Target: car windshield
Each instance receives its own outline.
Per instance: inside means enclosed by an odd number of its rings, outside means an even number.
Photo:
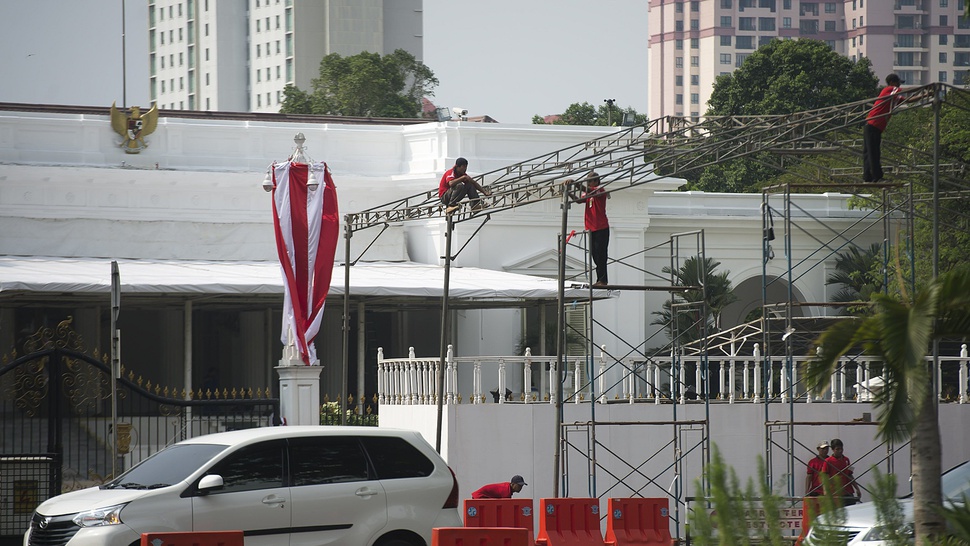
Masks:
[[[970,460],[963,463],[944,472],[941,478],[942,495],[944,499],[960,500],[964,494],[970,494]],[[913,498],[913,493],[911,492],[900,498]]]
[[[942,493],[944,499],[958,500],[962,498],[965,494],[970,493],[970,460],[951,469],[942,475]]]
[[[181,482],[219,453],[229,446],[217,444],[187,444],[185,445],[173,445],[155,454],[129,470],[114,480],[101,487],[105,489],[117,488],[132,489],[150,489],[164,487]]]

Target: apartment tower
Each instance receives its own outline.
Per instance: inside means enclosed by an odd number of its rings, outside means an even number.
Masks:
[[[854,60],[867,56],[881,81],[889,72],[896,72],[909,85],[921,85],[937,81],[964,85],[970,65],[970,18],[959,16],[966,13],[966,0],[844,0],[832,1],[792,0],[649,0],[650,118],[670,115],[698,117],[704,114],[716,77],[733,71],[761,45],[773,39],[809,38],[824,41],[837,52]]]
[[[290,83],[308,91],[312,80],[318,76],[321,58],[329,54],[352,55],[365,51],[386,54],[402,48],[422,60],[422,0],[179,0],[149,0],[150,90],[152,100],[167,109],[278,112],[283,98],[283,88]]]

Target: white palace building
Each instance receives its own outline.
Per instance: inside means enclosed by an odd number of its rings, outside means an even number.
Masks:
[[[884,239],[881,222],[850,206],[851,194],[795,195],[789,249],[782,240],[783,222],[777,217],[771,259],[764,259],[763,195],[679,192],[683,180],[662,178],[611,194],[610,282],[630,289],[600,290],[590,305],[587,290],[567,287],[568,319],[591,325],[596,348],[585,368],[568,359],[562,418],[568,451],[561,477],[555,470],[556,402],[548,371],[553,351],[538,333],[556,320],[560,202],[552,199],[456,223],[450,284],[453,376],[443,408],[442,453],[457,474],[463,494],[520,473],[528,483],[525,496],[550,497],[562,476],[561,494],[576,496],[671,496],[671,513],[682,514],[712,443],[744,478],[755,475],[757,455],[767,456],[772,477],[784,494],[801,495],[805,461],[819,440],[841,437],[864,485],[872,479],[864,470],[875,464],[905,476],[910,468],[908,447],[878,443],[866,386],[877,387],[866,368],[838,377],[832,390],[789,398],[782,378],[760,385],[759,335],[739,327],[752,312],[790,297],[806,303],[827,302],[839,287],[825,283],[846,240],[864,247]],[[120,317],[123,365],[157,384],[194,388],[213,380],[221,387],[268,388],[277,394],[283,285],[275,246],[270,195],[260,187],[269,165],[294,153],[294,134],[304,133],[309,157],[328,164],[336,184],[341,215],[436,189],[440,176],[462,156],[476,176],[608,134],[611,128],[466,122],[336,123],[263,114],[228,115],[163,113],[141,153],[125,153],[107,110],[0,105],[0,354],[5,355],[32,332],[68,318],[90,348],[107,348],[111,260],[119,263],[122,291]],[[341,396],[343,296],[350,290],[349,392],[362,407],[379,404],[380,426],[416,428],[435,445],[437,412],[430,369],[439,357],[445,218],[438,214],[353,233],[349,285],[344,284],[345,239],[340,240],[318,351],[322,368],[320,391],[330,401]],[[655,321],[669,292],[634,288],[670,284],[662,268],[701,251],[727,273],[739,300],[723,313],[721,328],[736,332],[717,354],[718,368],[707,379],[717,386],[707,400],[690,396],[701,378],[689,362],[683,386],[670,386],[670,364],[637,356],[669,341]],[[967,358],[943,361],[964,386],[940,404],[945,469],[970,457],[966,395]],[[581,248],[567,250],[567,273],[583,283],[586,258]],[[573,205],[566,222],[582,245],[583,210]],[[836,313],[830,306],[799,306],[805,318]],[[602,370],[592,386],[585,379],[590,370]]]

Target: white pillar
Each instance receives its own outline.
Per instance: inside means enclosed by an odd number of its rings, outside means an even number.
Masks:
[[[280,410],[283,421],[286,425],[320,425],[320,375],[322,371],[322,366],[305,366],[301,360],[284,360],[280,360],[280,365],[275,368],[280,377]]]

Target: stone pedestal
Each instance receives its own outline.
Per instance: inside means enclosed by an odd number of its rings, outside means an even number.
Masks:
[[[280,361],[280,365],[275,368],[280,378],[280,392],[281,416],[285,424],[290,426],[303,425],[320,425],[320,375],[322,371],[322,366],[307,366],[300,360],[293,361],[284,359]]]

